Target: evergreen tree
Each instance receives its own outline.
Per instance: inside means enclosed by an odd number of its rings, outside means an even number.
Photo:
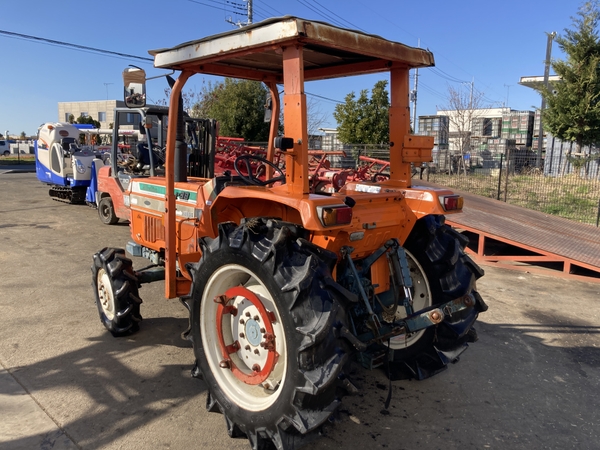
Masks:
[[[88,116],[81,116],[73,123],[82,124],[90,124],[94,126],[92,127],[99,128],[100,128],[100,122],[93,119],[92,117]],[[86,139],[85,134],[80,134],[79,137],[79,141],[82,145],[86,143]],[[98,143],[102,142],[101,141],[101,137],[99,135],[93,137],[93,142]]]
[[[357,100],[354,91],[347,95],[345,99],[345,103],[337,105],[333,114],[338,124],[338,137],[341,142],[349,144],[389,144],[389,97],[386,80],[377,81],[371,91],[371,95],[369,99],[367,90],[362,90]]]
[[[600,14],[597,0],[585,2],[579,9],[576,17],[572,17],[573,29],[565,29],[565,34],[556,38],[557,43],[567,56],[566,60],[553,61],[552,66],[556,74],[561,77],[561,82],[557,83],[550,89],[544,89],[542,93],[547,103],[547,108],[543,113],[543,126],[555,136],[562,140],[575,142],[578,153],[583,145],[600,144],[600,42],[597,31]]]
[[[75,123],[80,124],[90,124],[94,126],[96,128],[100,128],[100,122],[93,119],[92,117],[88,116],[80,116],[75,122]]]
[[[214,84],[210,83],[204,87],[200,95],[201,99],[193,106],[191,116],[196,117],[215,118],[219,124],[219,136],[240,137],[252,142],[263,142],[268,140],[270,124],[264,121],[265,101],[268,91],[264,84],[256,81],[225,78],[225,80]]]

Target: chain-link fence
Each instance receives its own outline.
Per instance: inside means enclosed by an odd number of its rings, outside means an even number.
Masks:
[[[426,170],[423,178],[434,183],[488,197],[531,209],[581,222],[598,226],[600,221],[600,160],[592,154],[584,155],[576,155],[564,148],[549,147],[540,168],[536,168],[536,152],[514,148],[510,148],[500,154],[480,153],[465,159],[455,155],[447,155],[451,162],[449,170]]]
[[[513,147],[487,149],[472,152],[465,156],[458,155],[446,149],[434,149],[433,162],[413,169],[413,178],[420,178],[444,186],[507,202],[512,204],[581,222],[598,226],[600,221],[600,157],[594,150],[585,154],[578,154],[564,144],[549,140],[549,146],[541,163],[541,167],[537,168],[537,154],[530,150]],[[346,145],[336,150],[343,150],[347,157],[331,157],[331,167],[346,168],[356,168],[368,163],[368,158],[389,162],[389,148],[369,145]]]

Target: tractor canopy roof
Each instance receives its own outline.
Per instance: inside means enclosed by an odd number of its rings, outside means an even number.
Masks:
[[[282,82],[284,63],[281,48],[293,45],[303,46],[303,68],[305,81],[387,71],[394,67],[407,69],[434,66],[433,54],[428,50],[412,47],[377,36],[333,26],[322,22],[287,16],[278,18],[273,18],[242,28],[192,41],[170,48],[149,51],[155,59],[154,67],[177,70],[189,70],[194,72],[262,81]]]

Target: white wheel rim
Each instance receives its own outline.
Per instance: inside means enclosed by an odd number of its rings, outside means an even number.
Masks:
[[[405,249],[409,269],[413,286],[411,290],[413,301],[413,311],[419,311],[432,305],[432,297],[430,287],[427,278],[423,269],[417,260],[409,251]],[[390,348],[395,350],[399,349],[408,348],[419,340],[426,330],[422,330],[411,334],[400,335],[390,339]],[[402,319],[406,317],[406,311],[400,304],[395,315],[396,320]]]
[[[252,271],[240,265],[232,264],[221,267],[210,276],[203,293],[200,314],[200,327],[203,348],[211,371],[224,394],[239,406],[251,411],[260,411],[269,407],[276,401],[282,390],[280,385],[285,377],[287,356],[285,337],[279,313],[270,293],[265,286]],[[227,304],[236,309],[235,313],[221,314],[220,332],[217,320],[220,304],[214,301],[215,298],[238,286],[242,286],[256,296],[265,309],[272,314],[270,324],[275,340],[274,352],[278,356],[266,379],[259,384],[250,384],[243,381],[228,367],[223,367],[224,357],[222,351],[222,346],[219,336],[221,332],[225,345],[231,346],[237,340],[239,348],[229,354],[232,364],[242,372],[251,374],[255,365],[265,369],[267,362],[267,350],[260,345],[265,342],[260,323],[265,321],[258,308],[241,295],[235,297]],[[258,315],[260,320],[254,320]],[[244,323],[239,322],[244,318]]]
[[[113,320],[115,313],[115,304],[111,285],[110,278],[106,272],[102,267],[98,272],[97,279],[97,286],[99,302],[102,309],[108,320]]]

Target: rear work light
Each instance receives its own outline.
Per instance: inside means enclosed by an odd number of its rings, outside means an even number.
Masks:
[[[463,206],[464,199],[459,195],[450,195],[448,196],[441,196],[440,201],[445,211],[449,211],[462,210]]]
[[[352,208],[346,205],[336,205],[334,206],[325,206],[317,208],[321,222],[325,226],[330,226],[347,224],[351,223],[352,219]]]

